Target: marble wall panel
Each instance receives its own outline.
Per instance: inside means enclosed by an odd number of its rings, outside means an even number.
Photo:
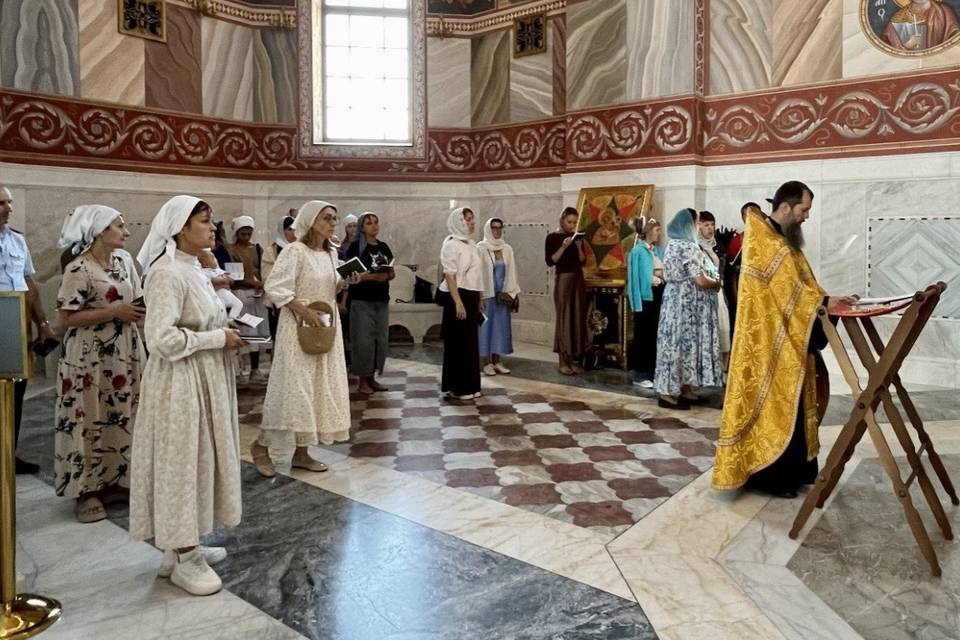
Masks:
[[[201,57],[201,15],[195,11],[167,3],[166,7],[167,43],[145,41],[146,71],[145,86],[147,106],[193,113],[203,113]]]
[[[253,92],[254,82],[253,45],[255,30],[221,20],[201,17],[203,100],[203,113],[215,117],[248,121],[253,120]]]
[[[79,56],[81,97],[138,106],[145,105],[145,39],[120,34],[117,28],[118,20],[118,6],[116,2],[100,0],[96,1],[79,2]]]
[[[489,33],[471,40],[471,124],[475,127],[508,122],[510,118],[510,85],[511,31],[507,29]]]
[[[554,34],[551,28],[546,29],[547,44],[547,52],[520,57],[510,57],[510,122],[516,122],[546,118],[553,115],[553,54]],[[511,43],[513,37],[511,30]]]
[[[808,2],[797,2],[793,0],[774,0],[773,40],[774,60],[771,80],[774,87],[835,80],[842,77],[842,56],[843,42],[842,33],[843,11],[842,0],[812,0]]]
[[[710,0],[710,93],[723,94],[769,88],[773,64],[773,6],[770,0]]]
[[[0,83],[4,87],[51,94],[75,96],[80,94],[80,78],[78,51],[79,25],[76,0],[0,0]]]
[[[553,115],[563,115],[566,111],[566,16],[562,15],[550,20],[553,37],[550,51],[553,62]]]
[[[427,81],[428,125],[432,127],[469,127],[471,119],[471,41],[467,39],[451,38],[431,38],[427,42]]]
[[[295,124],[297,87],[298,88],[296,34],[294,30],[264,28],[257,31],[253,40],[254,86],[253,99],[253,119],[257,122]]]
[[[593,0],[572,4],[567,7],[567,72],[567,110],[576,110],[597,106],[621,103],[626,100],[626,22],[627,12],[625,0]]]
[[[694,88],[694,0],[627,0],[626,5],[626,101],[636,101],[664,96],[692,93]]]

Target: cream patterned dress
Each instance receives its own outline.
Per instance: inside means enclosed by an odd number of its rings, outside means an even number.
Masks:
[[[338,329],[332,350],[323,355],[309,355],[300,348],[297,336],[297,319],[285,305],[295,298],[304,302],[326,301],[336,310],[336,288],[339,277],[335,269],[337,262],[336,253],[310,249],[300,241],[287,246],[280,254],[264,286],[267,296],[274,305],[281,309],[272,366],[263,407],[263,431],[294,432],[299,446],[320,442],[328,444],[348,439],[350,426],[350,401],[342,334]]]
[[[146,318],[144,335],[149,356],[142,380],[140,404],[133,444],[130,533],[136,540],[154,537],[157,548],[172,549],[198,545],[200,537],[212,531],[215,521],[235,527],[241,519],[241,489],[238,420],[235,379],[235,352],[224,349],[227,318],[225,309],[195,257],[177,251],[175,261],[163,255],[150,270],[145,285]]]

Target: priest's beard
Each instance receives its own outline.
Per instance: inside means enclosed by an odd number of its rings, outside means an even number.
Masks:
[[[797,222],[788,224],[783,227],[784,236],[789,246],[794,250],[799,251],[803,248],[805,241],[802,230],[802,224]]]

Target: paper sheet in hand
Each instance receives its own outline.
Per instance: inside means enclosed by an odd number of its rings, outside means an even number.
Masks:
[[[234,319],[237,322],[252,328],[256,328],[263,322],[263,318],[252,315],[248,313],[245,313]]]
[[[337,267],[337,271],[341,277],[345,279],[350,277],[354,273],[366,273],[367,269],[357,257],[355,257]]]
[[[252,344],[258,344],[263,345],[272,343],[272,339],[268,336],[264,337],[255,336],[241,336],[245,343]]]
[[[242,280],[244,277],[244,266],[242,262],[228,262],[224,264],[224,269],[229,277],[234,280]]]

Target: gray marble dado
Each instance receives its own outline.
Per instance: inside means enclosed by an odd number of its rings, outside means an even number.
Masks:
[[[519,57],[510,57],[510,121],[517,122],[546,118],[552,116],[553,106],[553,59],[552,50],[555,37],[554,31],[548,23],[546,31],[547,52]],[[511,30],[511,43],[513,37]]]
[[[77,7],[77,0],[0,0],[0,85],[10,88],[52,94],[74,96],[79,95],[80,77],[78,53],[79,47],[79,27]]]
[[[625,0],[592,0],[567,6],[567,67],[566,74],[568,111],[624,102],[626,98],[626,81],[627,71],[625,63],[627,10]]]
[[[470,127],[471,117],[471,83],[469,70],[471,63],[471,43],[470,39],[454,38],[438,38],[432,37],[427,39],[427,57],[428,71],[427,76],[428,124],[432,127]]]
[[[470,66],[471,88],[471,124],[475,127],[504,123],[510,121],[510,86],[511,30],[505,29],[486,34],[471,40],[471,61]]]
[[[694,30],[694,0],[633,0],[626,3],[626,101],[636,101],[658,97],[692,93],[694,86],[693,36]]]
[[[913,500],[926,524],[943,570],[942,578],[933,578],[916,545],[900,505],[878,460],[870,458],[860,463],[847,482],[841,485],[830,507],[826,509],[788,566],[808,587],[827,603],[867,640],[909,640],[957,638],[960,624],[960,542],[943,540],[919,491],[912,492]],[[955,479],[960,475],[960,455],[943,455],[945,466]],[[960,508],[949,506],[946,511],[955,531],[960,525]]]

